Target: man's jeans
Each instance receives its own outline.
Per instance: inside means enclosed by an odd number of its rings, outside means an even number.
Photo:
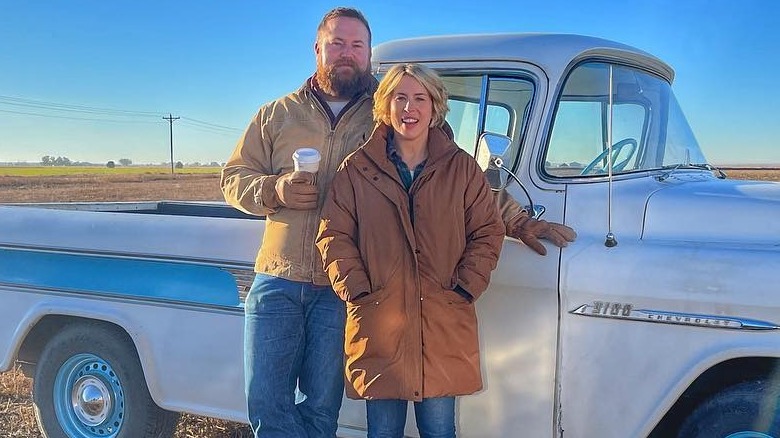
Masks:
[[[297,437],[304,438],[335,437],[338,415],[342,402],[344,379],[343,362],[345,319],[345,305],[330,287],[321,287],[262,274],[257,274],[246,300],[245,309],[245,371],[249,418],[256,437]],[[296,405],[296,385],[305,396],[305,400]]]
[[[427,398],[420,402],[414,402],[415,416],[420,438],[455,438],[455,397],[441,397],[439,398]],[[368,431],[368,438],[403,438],[408,402],[405,400],[389,399],[387,400],[366,400]]]

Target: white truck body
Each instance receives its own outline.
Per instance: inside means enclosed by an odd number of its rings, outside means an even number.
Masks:
[[[511,144],[502,161],[518,176],[536,206],[545,206],[544,220],[568,224],[578,232],[577,240],[561,251],[547,243],[548,256],[540,257],[519,242],[507,238],[490,287],[477,304],[485,388],[479,394],[458,398],[458,435],[464,437],[507,437],[780,436],[780,419],[776,410],[763,427],[754,421],[780,388],[780,295],[776,275],[780,267],[780,183],[720,180],[707,166],[671,94],[672,68],[645,52],[610,41],[570,35],[519,34],[425,38],[387,43],[374,48],[373,67],[379,76],[395,63],[422,62],[440,71],[450,92],[450,122],[460,146],[478,155],[486,153],[480,134],[490,131],[506,137]],[[59,328],[86,320],[101,321],[126,333],[138,357],[153,403],[163,409],[246,422],[242,363],[243,309],[239,293],[251,284],[253,261],[262,235],[264,220],[242,217],[225,205],[202,203],[108,203],[0,207],[0,370],[8,370],[16,359],[41,368],[40,355]],[[364,403],[346,399],[340,414],[341,436],[365,436]],[[524,190],[501,171],[490,178],[525,203]],[[122,436],[123,429],[101,432],[89,426],[86,436]],[[412,414],[406,428],[408,436],[417,436]],[[712,429],[712,415],[722,419],[722,429]],[[736,416],[730,403],[749,405]],[[606,245],[609,232],[618,243]]]

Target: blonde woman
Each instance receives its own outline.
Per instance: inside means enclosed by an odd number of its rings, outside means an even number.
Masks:
[[[368,142],[344,160],[335,177],[324,207],[317,243],[334,289],[348,307],[345,339],[347,396],[367,401],[368,437],[402,437],[408,401],[413,401],[420,437],[455,437],[454,397],[474,393],[482,388],[475,302],[487,287],[491,271],[496,267],[505,230],[488,183],[474,158],[458,148],[442,128],[448,108],[446,90],[436,72],[419,64],[393,66],[380,83],[374,97],[373,117],[377,124]]]

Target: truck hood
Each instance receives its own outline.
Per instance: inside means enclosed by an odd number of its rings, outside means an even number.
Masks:
[[[668,185],[649,195],[646,205],[642,238],[651,239],[702,242],[720,242],[766,244],[780,247],[780,183],[768,182],[708,179],[695,181],[676,179],[663,183]]]

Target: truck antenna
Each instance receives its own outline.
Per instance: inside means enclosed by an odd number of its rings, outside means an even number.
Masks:
[[[608,119],[607,139],[608,155],[607,153],[608,161],[608,232],[605,238],[605,246],[609,248],[617,246],[618,242],[612,230],[612,190],[613,176],[612,172],[613,168],[612,145],[613,101],[613,68],[611,64],[609,67],[609,93],[608,104],[609,108]]]

